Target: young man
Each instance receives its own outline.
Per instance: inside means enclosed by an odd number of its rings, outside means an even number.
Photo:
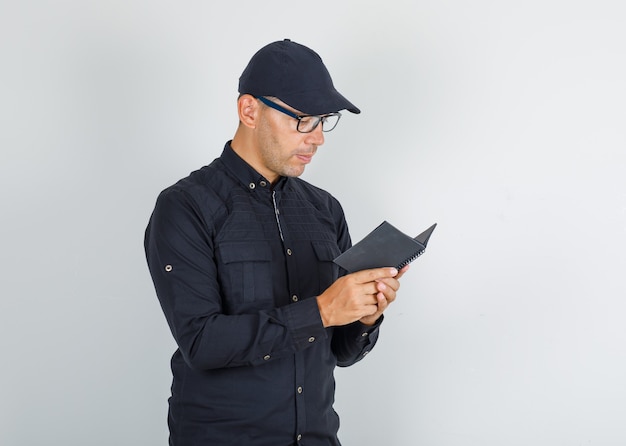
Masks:
[[[342,276],[333,259],[352,245],[341,205],[330,194],[298,178],[324,141],[324,134],[335,127],[342,111],[361,112],[335,89],[330,76],[320,57],[309,48],[288,40],[270,43],[255,54],[240,77],[238,107],[239,127],[218,159],[161,192],[146,231],[145,244],[147,260],[160,303],[178,347],[171,360],[173,376],[172,393],[169,403],[170,446],[208,445],[267,446],[296,445],[338,445],[339,418],[334,410],[334,366],[350,366],[365,356],[375,344],[384,309],[395,299],[401,273],[392,268],[372,269]]]

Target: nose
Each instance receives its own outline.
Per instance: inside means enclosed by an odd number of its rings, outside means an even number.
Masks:
[[[322,124],[320,123],[312,132],[308,133],[307,134],[307,143],[313,144],[317,146],[319,146],[323,145],[324,141],[324,134],[322,130]]]

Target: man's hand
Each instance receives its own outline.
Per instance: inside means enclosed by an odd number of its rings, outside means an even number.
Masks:
[[[390,279],[381,279],[377,280],[377,287],[378,293],[376,294],[377,304],[377,310],[374,314],[360,318],[360,322],[369,326],[374,325],[389,305],[395,300],[397,292],[400,286],[399,280],[409,268],[409,265],[404,266],[396,276]]]
[[[346,325],[358,320],[367,325],[373,325],[389,304],[395,300],[396,292],[399,288],[399,278],[409,268],[405,267],[399,272],[394,268],[378,268],[361,271],[341,277],[336,281],[317,298],[318,305],[324,327]]]

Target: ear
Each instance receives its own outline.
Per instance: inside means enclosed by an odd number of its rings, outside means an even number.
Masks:
[[[252,128],[256,128],[258,118],[259,108],[259,104],[257,100],[253,96],[248,94],[243,94],[238,100],[238,113],[240,122],[247,127]]]

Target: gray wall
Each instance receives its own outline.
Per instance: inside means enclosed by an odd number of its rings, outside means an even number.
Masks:
[[[345,115],[303,177],[331,192],[343,202],[355,241],[384,219],[412,234],[435,222],[439,223],[428,250],[405,276],[399,299],[388,312],[378,347],[363,363],[337,372],[337,409],[342,416],[341,437],[346,445],[512,446],[626,445],[626,331],[625,326],[626,166],[626,29],[625,8],[621,1],[436,1],[226,2],[119,0],[94,2],[3,2],[0,11],[0,203],[0,277],[3,291],[0,301],[0,445],[166,445],[165,419],[170,380],[169,359],[174,346],[152,288],[142,252],[142,233],[159,190],[215,158],[235,130],[237,78],[253,52],[268,42],[289,37],[321,53],[339,89],[364,111],[360,116]]]

